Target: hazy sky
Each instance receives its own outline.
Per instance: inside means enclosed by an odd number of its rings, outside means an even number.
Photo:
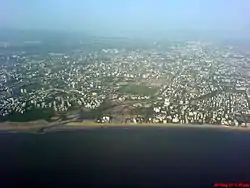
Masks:
[[[135,33],[139,34],[144,33],[163,33],[167,31],[200,31],[236,33],[250,33],[250,0],[0,0],[0,27],[43,29],[58,30],[83,30],[89,32],[113,35],[114,34]]]

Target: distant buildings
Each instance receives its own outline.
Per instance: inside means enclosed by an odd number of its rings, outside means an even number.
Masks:
[[[6,116],[13,112],[23,113],[34,108],[47,108],[52,109],[56,112],[67,112],[73,108],[82,107],[91,110],[99,108],[107,98],[119,104],[127,104],[139,109],[148,109],[152,107],[150,115],[145,116],[138,111],[137,118],[131,116],[131,122],[150,122],[165,123],[169,122],[178,123],[213,123],[229,125],[237,125],[248,122],[249,110],[249,90],[250,78],[246,72],[250,65],[246,63],[245,57],[229,48],[216,48],[212,45],[194,41],[181,45],[177,45],[167,50],[150,48],[146,49],[103,49],[83,55],[81,51],[67,54],[27,55],[18,53],[11,56],[4,57],[1,61],[12,62],[0,64],[3,76],[0,77],[0,116]],[[153,97],[141,95],[122,93],[118,92],[120,87],[131,83],[135,84],[157,85],[158,91]],[[112,121],[112,114],[103,117],[99,120],[106,123]]]

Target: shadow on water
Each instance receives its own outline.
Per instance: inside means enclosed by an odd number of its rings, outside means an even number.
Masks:
[[[237,132],[211,129],[181,128],[135,128],[131,129],[111,128],[99,129],[64,132],[48,133],[43,135],[27,134],[0,134],[0,145],[1,149],[0,162],[1,170],[0,175],[2,180],[1,183],[7,183],[11,186],[19,185],[20,186],[29,184],[36,185],[44,185],[53,187],[63,185],[73,186],[80,185],[90,187],[97,185],[119,186],[123,185],[127,186],[136,185],[179,187],[189,186],[198,187],[212,187],[212,184],[218,182],[245,182],[250,180],[250,138],[249,133],[241,131]]]

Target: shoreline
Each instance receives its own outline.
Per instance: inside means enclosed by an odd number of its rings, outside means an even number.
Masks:
[[[234,127],[223,125],[203,124],[192,124],[164,123],[166,124],[162,123],[106,123],[108,124],[102,123],[98,123],[90,124],[86,122],[71,122],[66,124],[61,128],[65,127],[66,128],[72,129],[91,128],[116,128],[138,128],[142,127],[142,128],[146,127],[151,128],[171,128],[169,127],[176,128],[204,128],[202,129],[209,128],[218,129],[229,130],[233,130],[250,131],[250,127]]]
[[[250,127],[234,127],[223,125],[201,124],[186,124],[164,123],[166,124],[160,123],[99,123],[92,121],[88,121],[78,122],[70,120],[64,121],[59,121],[53,122],[51,123],[44,120],[37,120],[39,121],[25,122],[6,122],[0,123],[0,132],[21,133],[21,132],[30,133],[44,133],[61,131],[80,130],[90,129],[105,128],[121,128],[125,129],[134,128],[171,128],[169,127],[176,128],[201,128],[205,129],[209,128],[225,130],[240,131],[250,131]]]

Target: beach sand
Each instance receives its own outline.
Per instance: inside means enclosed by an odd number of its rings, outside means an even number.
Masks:
[[[38,120],[40,121],[26,122],[8,122],[0,123],[0,131],[15,132],[47,132],[62,131],[83,129],[106,128],[133,128],[146,127],[151,128],[149,127],[162,128],[174,127],[185,128],[202,128],[202,129],[206,128],[221,129],[226,130],[245,131],[249,131],[250,129],[249,127],[233,127],[222,125],[200,124],[183,124],[165,123],[167,124],[159,123],[97,123],[93,121],[85,121],[81,122],[69,121],[65,121],[49,123],[49,122],[42,120]]]
[[[70,122],[60,126],[51,128],[52,129],[48,129],[45,131],[56,131],[84,129],[106,128],[127,128],[125,129],[134,128],[168,128],[172,127],[177,128],[199,128],[203,129],[208,128],[226,130],[246,131],[250,131],[250,127],[233,127],[222,125],[201,124],[182,124],[168,123],[162,124],[164,123],[98,123],[91,121],[86,121],[82,122]]]

